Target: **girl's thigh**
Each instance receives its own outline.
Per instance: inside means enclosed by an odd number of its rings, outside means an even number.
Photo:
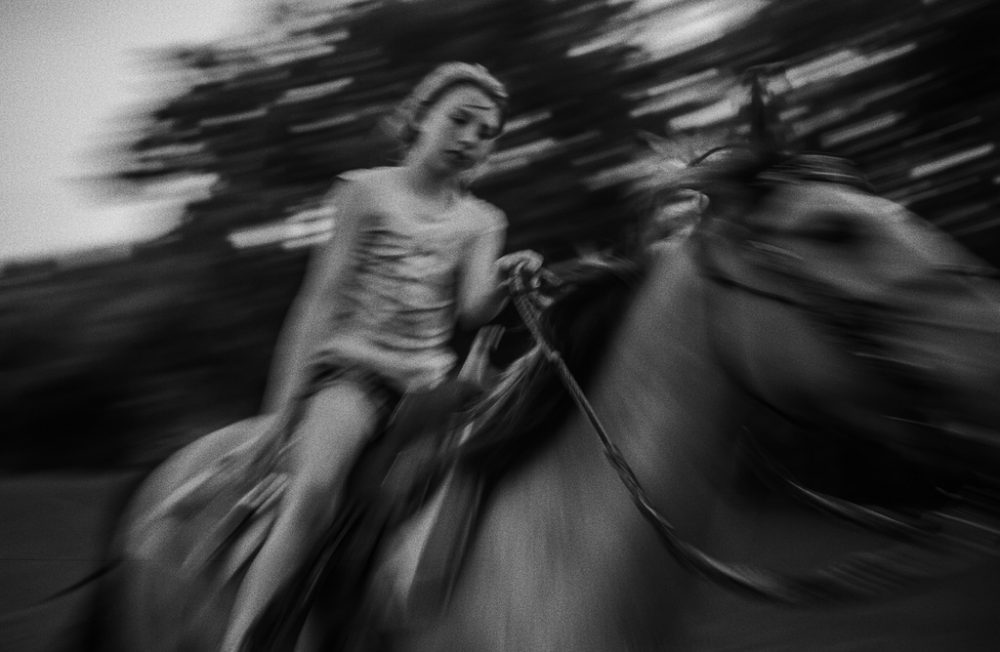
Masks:
[[[363,388],[352,382],[346,381],[333,383],[322,388],[307,400],[304,413],[293,436],[292,458],[295,475],[299,481],[309,485],[318,484],[338,485],[365,442],[372,434],[377,424],[378,414],[376,403]]]

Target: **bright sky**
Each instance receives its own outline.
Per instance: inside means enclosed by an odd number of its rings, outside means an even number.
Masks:
[[[101,143],[100,136],[113,130],[112,120],[131,104],[151,96],[151,78],[138,62],[135,49],[176,43],[203,42],[240,31],[251,19],[248,0],[0,0],[0,261],[155,237],[170,227],[177,216],[177,205],[116,203],[75,180],[94,171],[85,160],[86,151]]]

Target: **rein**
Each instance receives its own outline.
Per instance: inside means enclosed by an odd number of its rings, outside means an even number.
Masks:
[[[640,513],[652,526],[670,553],[683,565],[726,587],[762,597],[784,602],[797,601],[770,578],[759,572],[749,573],[747,568],[725,564],[711,557],[679,538],[673,525],[653,505],[634,472],[611,437],[559,352],[551,345],[542,330],[539,309],[527,298],[531,292],[520,267],[512,273],[512,299],[520,316],[548,362],[553,365],[577,406],[587,418],[602,444],[605,455],[622,482]]]
[[[983,542],[973,542],[971,538],[945,535],[939,525],[921,520],[907,520],[811,490],[792,480],[789,474],[772,463],[770,470],[800,498],[814,506],[868,528],[908,540],[906,545],[876,551],[856,553],[809,573],[796,576],[780,573],[750,565],[719,560],[681,538],[673,524],[653,504],[638,478],[613,440],[558,350],[548,341],[541,324],[541,309],[530,298],[534,291],[520,266],[511,272],[510,295],[519,315],[546,359],[555,369],[577,407],[586,417],[600,442],[604,453],[643,518],[649,523],[668,552],[684,567],[728,590],[768,601],[790,605],[842,603],[899,593],[902,589],[917,582],[940,578],[961,569],[952,567],[957,560],[956,547],[979,552],[990,551],[1000,535],[999,531],[943,513],[936,514],[943,520],[959,521],[975,530]],[[776,301],[797,305],[791,298],[746,286],[747,290]],[[743,289],[744,285],[732,279],[732,285]]]

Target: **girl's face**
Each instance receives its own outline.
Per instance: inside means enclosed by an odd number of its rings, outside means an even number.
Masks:
[[[449,90],[436,103],[429,107],[418,127],[419,133],[409,152],[408,159],[428,166],[435,171],[450,175],[457,175],[476,167],[488,157],[500,132],[501,116],[499,107],[480,89],[471,85],[462,85]]]

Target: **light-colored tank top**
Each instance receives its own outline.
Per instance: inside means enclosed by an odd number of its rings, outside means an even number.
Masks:
[[[460,271],[476,239],[506,228],[506,220],[500,210],[469,195],[463,196],[444,212],[432,215],[415,214],[402,197],[389,193],[378,194],[372,213],[363,219],[346,276],[339,287],[331,317],[329,334],[321,343],[317,355],[321,361],[357,363],[372,369],[394,383],[402,391],[434,386],[447,377],[457,361],[450,345],[456,321],[456,303]],[[378,183],[378,176],[386,171],[378,169],[352,172],[341,176],[351,182]]]

